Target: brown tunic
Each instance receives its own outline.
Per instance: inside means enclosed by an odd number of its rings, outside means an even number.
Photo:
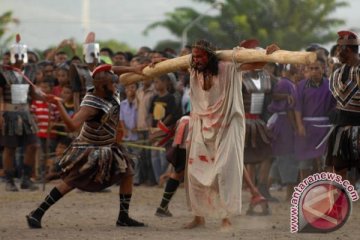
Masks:
[[[254,81],[258,81],[260,87],[257,87],[254,82],[251,78],[252,77],[251,72],[247,71],[243,73],[243,87],[242,89],[243,93],[246,122],[245,148],[244,151],[244,163],[249,164],[258,163],[270,157],[272,152],[270,143],[271,139],[270,133],[267,128],[265,122],[261,117],[264,110],[264,103],[265,95],[270,93],[271,89],[271,83],[270,76],[266,72],[262,71],[257,71],[258,79]]]

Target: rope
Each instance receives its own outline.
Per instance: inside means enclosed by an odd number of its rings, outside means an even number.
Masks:
[[[146,145],[142,145],[134,143],[127,142],[122,142],[121,144],[129,147],[138,148],[145,149],[154,150],[161,151],[165,151],[167,150],[163,147],[150,146]]]

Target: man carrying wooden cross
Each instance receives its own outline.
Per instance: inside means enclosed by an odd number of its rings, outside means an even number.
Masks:
[[[208,41],[200,40],[193,45],[190,73],[190,98],[192,110],[191,114],[188,153],[188,191],[191,209],[195,217],[186,227],[191,228],[205,224],[204,216],[215,215],[222,218],[222,227],[231,227],[230,216],[241,214],[243,167],[243,162],[245,127],[244,109],[242,91],[241,71],[260,67],[258,63],[240,65],[235,61],[219,61],[215,53],[215,49]],[[276,45],[270,45],[267,50],[269,54],[279,49]]]
[[[262,67],[266,61],[300,63],[308,61],[313,61],[316,56],[305,55],[301,53],[292,53],[279,50],[280,54],[270,54],[279,49],[275,44],[268,47],[266,53],[252,49],[242,50],[224,51],[217,54],[214,47],[204,39],[196,42],[193,46],[190,64],[190,91],[191,111],[188,141],[187,177],[186,177],[189,202],[194,218],[186,227],[191,229],[205,224],[205,216],[216,215],[222,218],[222,227],[228,227],[232,225],[228,217],[241,214],[241,195],[243,172],[243,162],[245,127],[245,115],[243,103],[241,71]],[[165,61],[157,64],[153,69],[145,68],[143,73],[152,77],[158,75],[184,67],[189,66],[189,55]],[[141,77],[123,76],[121,82],[126,83],[140,80]],[[238,62],[254,62],[251,64],[238,64]]]

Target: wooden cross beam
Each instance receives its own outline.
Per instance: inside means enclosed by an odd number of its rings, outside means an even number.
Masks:
[[[308,64],[312,63],[316,61],[316,53],[312,52],[289,51],[283,50],[278,50],[270,54],[266,54],[266,50],[261,50],[249,49],[239,48],[241,49],[217,51],[218,60],[229,61],[233,61],[233,57],[236,62],[242,63],[261,62],[272,62],[286,64]],[[143,70],[143,75],[131,73],[122,74],[120,77],[120,82],[125,85],[144,80],[153,78],[170,72],[174,72],[180,69],[184,69],[189,68],[191,59],[191,54],[184,56],[166,60],[158,63],[153,67],[146,66]]]

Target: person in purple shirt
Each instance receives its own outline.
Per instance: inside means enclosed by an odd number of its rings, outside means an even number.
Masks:
[[[329,81],[324,75],[325,64],[324,60],[318,58],[316,62],[308,65],[309,75],[308,79],[301,80],[297,86],[296,92],[295,109],[295,115],[297,127],[297,135],[295,139],[295,156],[299,161],[300,175],[302,180],[314,172],[320,171],[322,167],[322,158],[326,149],[326,143],[320,144],[328,132],[329,130],[329,115],[334,108],[336,103],[329,89]]]
[[[282,73],[283,77],[279,80],[274,89],[271,103],[268,107],[268,111],[273,114],[269,120],[267,125],[272,133],[272,152],[275,159],[272,164],[270,174],[271,179],[279,179],[281,183],[287,186],[287,200],[291,198],[294,186],[297,182],[298,178],[298,164],[294,157],[294,144],[295,130],[296,128],[294,115],[295,79],[298,72],[297,68],[293,65],[285,65]]]

